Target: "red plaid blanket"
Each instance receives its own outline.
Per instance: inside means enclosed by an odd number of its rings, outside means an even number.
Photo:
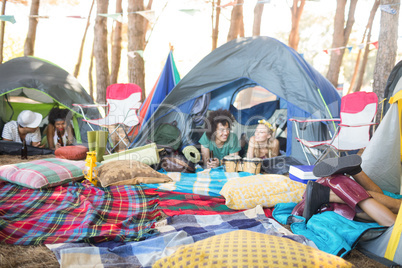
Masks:
[[[166,191],[154,189],[148,189],[143,191],[147,194],[152,195],[159,194],[159,208],[165,213],[169,216],[179,215],[183,214],[200,215],[228,214],[238,213],[244,210],[233,210],[229,208],[225,205],[225,201],[224,197],[220,196],[208,196],[195,194],[174,192],[170,191]],[[264,208],[265,216],[272,218],[272,208]]]
[[[94,187],[87,180],[82,183],[71,183],[53,188],[42,190],[37,190],[26,188],[8,183],[6,184],[0,183],[0,239],[7,244],[32,245],[80,241],[91,242],[116,241],[124,242],[143,239],[150,236],[154,233],[153,225],[162,213],[157,208],[158,202],[157,198],[145,194],[140,186],[115,186],[103,188]]]

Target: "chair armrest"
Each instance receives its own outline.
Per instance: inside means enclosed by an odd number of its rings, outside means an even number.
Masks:
[[[377,125],[377,123],[368,123],[364,124],[352,124],[354,125],[350,124],[352,125],[343,124],[339,124],[340,127],[360,127],[364,126]]]
[[[104,107],[108,106],[108,104],[71,104],[74,106],[85,108],[91,108]]]
[[[290,121],[294,122],[295,126],[299,128],[302,131],[304,131],[309,123],[320,122],[339,122],[342,120],[338,118],[330,119],[297,119],[291,118]]]
[[[315,122],[330,122],[339,121],[339,122],[342,121],[338,118],[330,119],[305,119],[299,120],[301,119],[294,119],[292,118],[288,120],[300,123]]]

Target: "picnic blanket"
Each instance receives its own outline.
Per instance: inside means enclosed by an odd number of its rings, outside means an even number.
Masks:
[[[142,187],[147,188],[156,188],[161,190],[177,192],[188,193],[192,193],[201,195],[212,196],[220,196],[219,193],[225,183],[230,180],[236,178],[250,176],[253,174],[246,172],[225,172],[222,166],[212,169],[206,169],[204,170],[199,168],[196,173],[163,172],[173,179],[173,182],[164,183],[158,184],[141,184]]]
[[[312,216],[306,225],[304,217],[290,215],[297,203],[280,203],[275,206],[273,213],[273,217],[279,222],[283,224],[290,224],[291,229],[294,234],[302,235],[311,240],[317,245],[318,249],[328,253],[342,257],[344,256],[352,250],[360,239],[371,239],[383,233],[388,228],[379,225],[376,223],[368,223],[349,220],[342,216],[332,211],[327,211],[320,214],[316,214]]]
[[[225,198],[221,196],[207,196],[195,194],[167,191],[152,189],[147,189],[143,191],[148,195],[152,195],[155,194],[159,196],[159,207],[166,215],[170,216],[186,214],[197,215],[231,214],[239,212],[243,210],[235,210],[228,208],[225,204]],[[264,208],[265,215],[272,218],[272,208]]]
[[[242,229],[261,233],[286,237],[295,241],[315,247],[314,243],[302,236],[293,234],[275,221],[266,217],[260,205],[255,208],[234,214],[226,215],[180,215],[171,217],[159,222],[155,225],[160,233],[143,241],[123,243],[107,242],[100,244],[70,243],[55,245],[47,245],[55,254],[62,267],[76,267],[80,266],[101,267],[138,267],[150,267],[159,259],[172,254],[182,245],[190,244],[207,238],[216,235]]]
[[[154,223],[160,219],[161,212],[157,208],[157,197],[145,195],[141,187],[137,186],[115,186],[103,188],[93,186],[88,180],[82,183],[74,182],[53,188],[39,190],[31,189],[8,183],[0,183],[0,239],[7,244],[30,245],[82,241],[93,242],[112,241],[130,241],[143,239],[155,235]]]

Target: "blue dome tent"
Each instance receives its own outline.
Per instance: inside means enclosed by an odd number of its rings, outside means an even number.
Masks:
[[[152,115],[148,122],[144,125],[131,146],[136,147],[144,145],[149,137],[160,123],[177,121],[182,133],[182,146],[197,144],[200,134],[205,131],[205,126],[199,121],[200,116],[205,117],[208,110],[215,110],[219,108],[230,109],[235,116],[239,125],[235,130],[240,138],[242,131],[251,134],[249,130],[258,118],[270,119],[275,114],[275,110],[285,110],[287,119],[298,117],[323,118],[339,118],[340,96],[331,83],[309,64],[294,50],[276,39],[268,37],[248,37],[233,40],[216,49],[205,57],[177,84]],[[287,139],[286,154],[302,161],[306,160],[300,146],[295,139],[293,126],[288,122],[287,127]],[[271,95],[262,96],[259,102],[249,101],[247,105],[238,105],[251,94],[241,94],[251,89],[255,89],[256,100],[262,89]],[[318,139],[328,134],[322,128],[306,131],[304,138]]]

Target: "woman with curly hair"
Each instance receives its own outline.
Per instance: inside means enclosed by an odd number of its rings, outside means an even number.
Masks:
[[[47,127],[47,141],[49,149],[55,150],[61,147],[73,144],[74,138],[73,129],[71,124],[67,125],[67,120],[66,120],[69,110],[67,109],[53,108],[49,113],[48,117],[49,123]]]
[[[230,132],[231,126],[235,120],[232,114],[228,110],[220,109],[209,113],[207,120],[207,130],[200,139],[199,142],[201,145],[201,151],[204,167],[209,168],[214,168],[218,167],[221,163],[220,162],[225,156],[230,155],[237,155],[241,148],[238,142],[238,138],[236,134]]]
[[[279,140],[275,138],[274,133],[275,129],[270,123],[263,119],[258,121],[258,125],[255,131],[255,135],[250,138],[247,154],[247,158],[253,158],[255,157],[264,159],[265,158],[269,158],[278,156],[280,147]]]

